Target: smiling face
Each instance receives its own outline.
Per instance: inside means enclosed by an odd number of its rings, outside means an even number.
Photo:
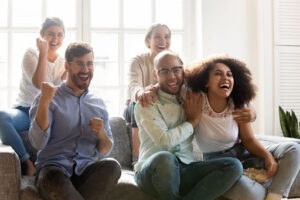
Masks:
[[[217,63],[214,67],[209,73],[209,77],[208,82],[206,85],[208,89],[208,94],[211,95],[220,97],[224,98],[228,98],[230,95],[233,89],[234,83],[234,79],[231,71],[229,67],[226,65],[222,63]]]
[[[78,92],[81,93],[87,89],[89,89],[88,88],[93,77],[94,66],[93,63],[94,57],[92,52],[86,54],[81,57],[74,57],[72,61],[70,62],[66,62],[66,68],[68,72],[67,86],[71,87],[76,94]]]
[[[56,51],[62,46],[64,37],[64,32],[63,28],[62,28],[58,26],[50,26],[50,27],[46,29],[42,36],[42,38],[48,42],[50,52],[51,51]]]
[[[166,26],[159,26],[153,30],[151,35],[149,39],[146,39],[146,44],[149,49],[150,47],[151,52],[154,56],[158,54],[158,53],[169,49],[170,45],[171,38],[171,34],[169,30]]]
[[[160,89],[165,92],[171,94],[175,95],[179,95],[180,94],[181,86],[182,88],[184,78],[182,62],[175,56],[173,55],[167,55],[160,59],[155,70],[153,72],[154,77],[159,84]]]

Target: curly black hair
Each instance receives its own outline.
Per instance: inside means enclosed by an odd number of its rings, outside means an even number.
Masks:
[[[234,80],[234,85],[233,90],[230,95],[233,100],[234,104],[236,108],[240,108],[250,101],[255,98],[256,94],[256,86],[252,82],[251,72],[249,70],[243,62],[233,58],[226,56],[214,56],[216,57],[211,57],[200,62],[195,63],[187,67],[185,71],[185,81],[187,86],[191,88],[195,92],[199,92],[201,91],[207,93],[207,89],[206,84],[208,83],[209,75],[210,71],[212,71],[216,64],[220,63],[224,64],[229,67],[232,73]]]

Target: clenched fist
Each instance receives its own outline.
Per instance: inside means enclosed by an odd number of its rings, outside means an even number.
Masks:
[[[105,134],[106,134],[106,132],[104,128],[104,123],[102,119],[98,118],[94,117],[96,118],[91,119],[89,122],[89,126],[90,126],[92,131],[98,138]]]
[[[52,100],[55,94],[58,89],[58,87],[53,85],[53,84],[45,82],[43,82],[42,85],[41,90],[41,94],[40,101],[42,101],[42,102],[50,104],[50,103]]]
[[[47,54],[49,48],[48,41],[45,40],[40,38],[37,38],[36,41],[37,48],[39,49],[39,52],[45,55]]]

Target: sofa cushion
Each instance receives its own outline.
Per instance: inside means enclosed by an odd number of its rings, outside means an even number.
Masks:
[[[134,179],[134,172],[130,170],[122,170],[122,174],[118,182],[118,183],[114,189],[110,194],[108,198],[108,200],[118,200],[116,199],[129,200],[135,199],[142,200],[152,200],[156,199],[152,197],[143,192],[137,185]]]
[[[126,125],[126,123],[124,119],[120,117],[114,117],[110,118],[110,124],[113,137],[114,141],[114,148],[110,156],[118,160],[122,167],[122,168],[127,169],[132,169],[132,160],[131,151],[132,147],[131,142],[131,132],[130,128]]]

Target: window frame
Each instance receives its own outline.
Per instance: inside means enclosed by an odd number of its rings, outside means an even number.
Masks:
[[[132,33],[145,34],[145,28],[128,28],[124,27],[123,16],[124,0],[119,0],[119,27],[115,28],[92,28],[91,25],[91,15],[90,17],[91,9],[90,10],[91,0],[76,0],[76,27],[71,27],[73,28],[66,27],[66,32],[72,31],[76,31],[76,37],[78,41],[84,41],[91,44],[91,36],[93,32],[97,32],[101,33],[108,32],[114,32],[118,34],[118,60],[119,74],[118,79],[120,83],[116,86],[101,86],[94,88],[99,90],[103,89],[107,90],[114,89],[119,89],[119,112],[111,115],[114,116],[118,116],[122,115],[126,98],[127,89],[127,85],[125,82],[126,66],[124,50],[125,38],[125,34]],[[7,45],[8,56],[7,57],[7,76],[8,74],[7,86],[0,86],[0,91],[7,91],[7,100],[9,108],[15,103],[15,99],[14,94],[19,90],[19,86],[13,86],[14,81],[12,67],[11,68],[13,58],[12,45],[12,34],[16,32],[34,32],[38,33],[40,27],[12,27],[12,17],[14,12],[12,9],[12,1],[8,0],[8,12],[7,27],[0,27],[0,33],[7,33],[8,40]],[[195,19],[195,9],[196,0],[192,0],[186,1],[182,0],[182,15],[183,27],[180,29],[172,29],[172,35],[177,34],[182,35],[182,54],[181,56],[183,60],[191,60],[195,53],[193,48],[189,48],[191,45],[194,46],[194,41],[190,38],[195,36],[193,30]],[[156,22],[155,11],[158,0],[149,0],[151,3],[152,23]],[[41,4],[42,8],[42,15],[41,24],[43,19],[47,17],[47,0],[42,0]]]

